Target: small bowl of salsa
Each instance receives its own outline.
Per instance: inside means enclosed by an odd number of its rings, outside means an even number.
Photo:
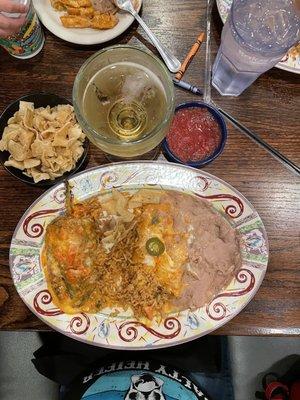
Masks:
[[[168,160],[179,163],[198,168],[206,165],[218,157],[224,149],[227,138],[227,128],[223,117],[215,108],[205,103],[199,102],[188,102],[177,106],[173,120],[169,131],[163,143],[163,152]]]

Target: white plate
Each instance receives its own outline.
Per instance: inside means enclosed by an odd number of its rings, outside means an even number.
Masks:
[[[86,45],[91,45],[105,43],[115,38],[120,35],[133,23],[134,19],[129,13],[121,12],[118,13],[119,22],[114,28],[105,30],[99,30],[87,28],[64,28],[60,20],[60,16],[66,13],[63,12],[59,12],[53,9],[49,0],[33,0],[33,3],[42,24],[51,32],[58,37],[64,40],[75,44]],[[139,0],[138,12],[141,9],[142,0]]]
[[[298,74],[300,74],[300,55],[298,55],[295,59],[288,55],[286,55],[276,66],[277,68],[290,72]],[[217,3],[218,11],[223,23],[225,23],[228,14],[233,0],[217,0]]]
[[[110,164],[85,171],[69,179],[74,197],[79,201],[97,194],[102,189],[109,189],[116,187],[127,189],[135,189],[149,186],[180,191],[208,200],[241,235],[241,244],[242,266],[228,286],[204,306],[192,311],[187,309],[179,313],[173,313],[159,323],[153,321],[149,326],[125,313],[114,317],[108,309],[93,315],[84,313],[73,315],[66,315],[54,305],[45,279],[40,256],[44,241],[45,229],[52,220],[62,213],[65,208],[65,184],[58,184],[46,192],[29,207],[20,220],[13,235],[10,250],[10,267],[14,283],[19,294],[27,306],[44,322],[56,330],[77,340],[98,346],[118,349],[127,348],[139,350],[147,348],[152,349],[180,344],[207,334],[225,324],[240,312],[254,296],[261,284],[267,268],[269,250],[267,236],[262,221],[252,205],[235,189],[223,181],[205,172],[180,165],[154,161],[156,162],[134,162]]]

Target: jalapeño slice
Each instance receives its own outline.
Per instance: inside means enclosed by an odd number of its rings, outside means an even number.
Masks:
[[[165,246],[163,242],[158,238],[156,237],[151,237],[146,243],[146,249],[149,255],[154,256],[160,256],[165,250]]]

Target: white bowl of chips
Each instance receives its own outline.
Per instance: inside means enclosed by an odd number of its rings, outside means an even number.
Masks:
[[[46,93],[37,93],[24,96],[11,103],[2,114],[0,118],[0,160],[6,170],[12,175],[23,182],[30,184],[44,187],[53,185],[84,168],[86,162],[89,142],[76,119],[72,104],[69,100],[57,95]]]

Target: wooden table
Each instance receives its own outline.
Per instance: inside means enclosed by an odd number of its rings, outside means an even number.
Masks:
[[[298,335],[300,331],[300,237],[300,179],[275,160],[263,150],[229,125],[229,137],[224,154],[204,170],[227,181],[247,197],[256,208],[265,223],[270,243],[270,260],[267,274],[259,291],[249,305],[235,318],[215,333],[230,335]],[[222,98],[212,90],[211,98],[296,163],[300,163],[300,117],[299,90],[300,76],[274,68],[265,74],[244,94],[238,98]],[[86,59],[103,46],[85,47],[73,46],[60,40],[46,31],[46,42],[43,51],[31,60],[19,61],[2,52],[0,66],[0,107],[1,111],[11,102],[22,95],[32,92],[45,91],[59,94],[71,99],[72,85],[78,69]],[[5,302],[0,306],[0,328],[4,330],[44,330],[48,328],[31,313],[20,299],[14,287],[9,270],[8,254],[12,233],[19,219],[30,204],[42,193],[42,189],[27,186],[12,177],[0,166],[0,299]],[[142,15],[165,45],[182,59],[200,31],[206,30],[206,2],[197,0],[144,1]],[[199,86],[204,86],[205,66],[205,51],[204,45],[187,72],[184,79]],[[213,8],[211,49],[212,60],[218,48],[222,26],[215,6]],[[145,42],[141,30],[135,22],[129,30],[111,44],[132,42],[138,39]],[[104,163],[103,153],[91,145],[89,167]],[[199,98],[189,93],[176,89],[176,103]]]

